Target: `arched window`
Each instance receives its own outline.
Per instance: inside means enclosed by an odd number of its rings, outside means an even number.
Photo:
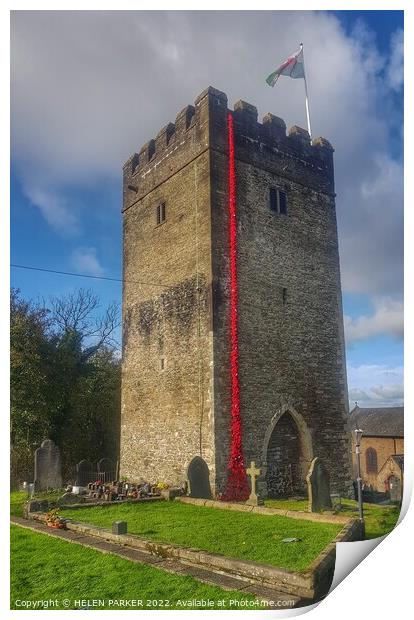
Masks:
[[[378,470],[377,459],[377,453],[375,449],[370,447],[366,451],[366,472],[368,473],[372,473],[376,474]]]

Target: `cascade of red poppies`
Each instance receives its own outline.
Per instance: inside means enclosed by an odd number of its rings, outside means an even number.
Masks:
[[[238,293],[237,270],[237,230],[236,207],[236,181],[233,115],[229,113],[227,119],[229,160],[228,177],[229,215],[229,246],[230,268],[230,363],[231,385],[231,434],[230,457],[228,465],[228,472],[227,487],[222,499],[228,501],[243,501],[248,498],[250,491],[245,470],[242,441],[242,429],[240,411],[239,369],[238,328]]]

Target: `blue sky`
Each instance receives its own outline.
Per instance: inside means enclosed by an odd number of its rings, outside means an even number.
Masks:
[[[260,115],[269,111],[284,118],[288,125],[305,125],[301,80],[280,79],[275,89],[268,89],[263,79],[303,40],[309,85],[313,130],[334,143],[338,218],[350,399],[366,406],[383,406],[403,403],[402,280],[402,123],[403,117],[402,62],[403,12],[393,11],[283,12],[232,13],[144,12],[19,12],[12,15],[11,48],[12,137],[11,262],[99,276],[120,277],[122,266],[121,239],[121,170],[123,162],[209,84],[227,92],[230,105],[240,97],[258,106]],[[12,269],[11,281],[26,297],[41,298],[67,293],[80,286],[92,287],[104,304],[121,299],[121,284]]]

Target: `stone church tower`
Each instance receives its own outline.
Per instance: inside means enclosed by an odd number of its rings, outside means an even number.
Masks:
[[[229,111],[226,95],[210,86],[189,106],[126,162],[123,171],[124,279],[123,300],[123,352],[120,474],[130,478],[175,483],[188,479],[192,485],[204,467],[213,496],[225,490],[231,442],[232,373],[234,338],[232,317],[237,319],[237,373],[244,463],[254,460],[262,469],[262,487],[270,497],[297,494],[304,490],[306,474],[313,456],[321,457],[329,471],[333,490],[345,490],[351,481],[349,440],[346,431],[347,394],[332,147],[323,137],[310,142],[308,133],[295,125],[287,134],[284,121],[268,113],[259,124],[255,107],[241,100]],[[237,253],[232,257],[229,230],[230,156],[234,159]],[[237,307],[231,300],[232,268],[237,269]]]

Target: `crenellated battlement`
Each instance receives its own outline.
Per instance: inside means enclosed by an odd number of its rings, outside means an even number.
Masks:
[[[209,148],[227,152],[227,114],[232,111],[234,118],[236,149],[236,159],[251,159],[256,165],[259,159],[278,160],[282,157],[297,161],[299,165],[307,168],[307,175],[312,168],[318,176],[332,179],[333,192],[333,148],[326,138],[318,137],[311,142],[308,131],[295,125],[287,130],[284,120],[270,113],[264,115],[262,122],[258,122],[258,112],[255,106],[243,100],[236,101],[233,111],[228,108],[226,94],[210,86],[195,99],[194,105],[188,105],[178,113],[174,123],[170,122],[161,129],[156,136],[147,142],[127,160],[123,168],[124,174],[124,208],[137,199],[137,195],[149,191],[150,179],[155,175],[151,183],[156,182],[165,163],[164,176],[172,173],[205,149]]]
[[[155,139],[151,139],[142,146],[138,153],[134,153],[125,163],[123,167],[124,171],[130,175],[138,174],[140,169],[144,168],[156,157],[159,159],[168,153],[168,149],[171,147],[171,143],[176,143],[179,138],[184,136],[189,129],[195,126],[195,106],[188,105],[178,113],[174,123],[170,122],[159,131]]]

